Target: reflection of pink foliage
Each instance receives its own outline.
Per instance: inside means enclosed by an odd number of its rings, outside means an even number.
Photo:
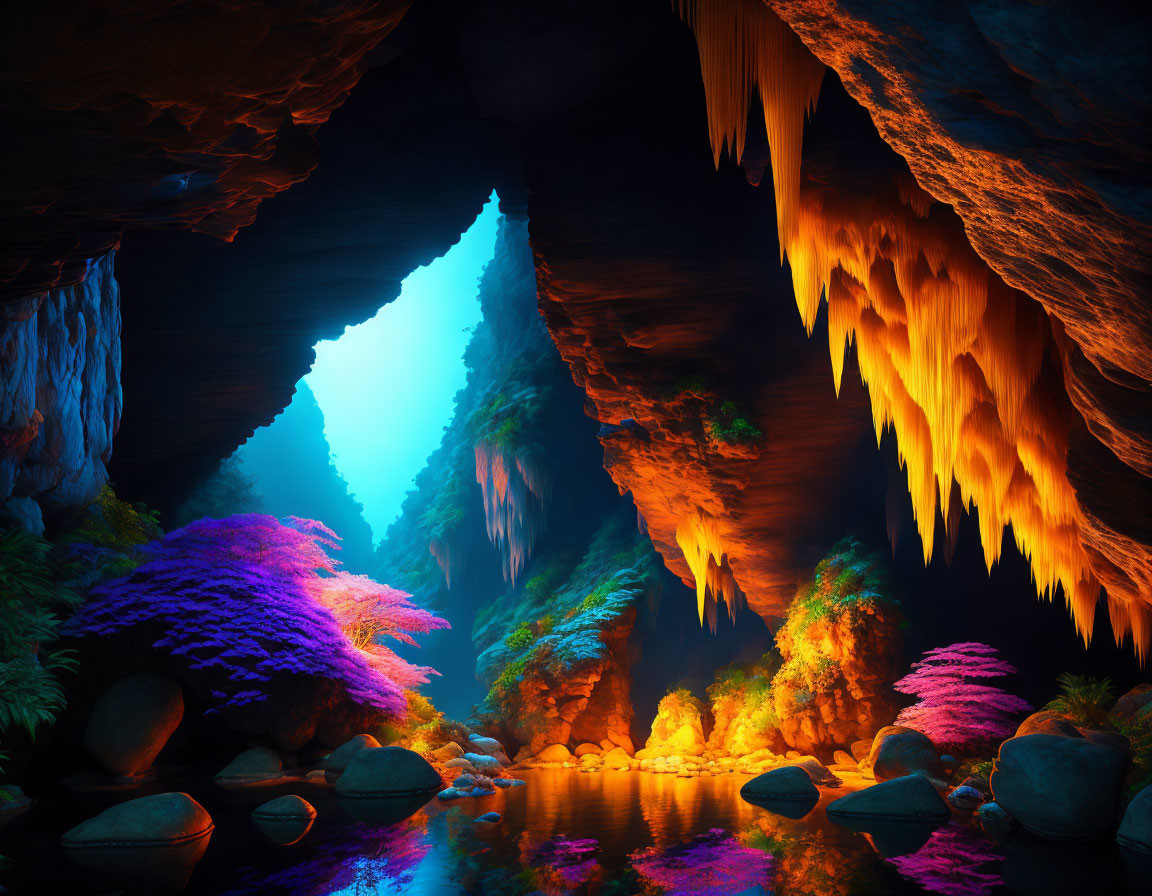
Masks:
[[[420,824],[413,820],[385,828],[357,824],[320,836],[313,835],[306,842],[310,858],[266,874],[252,870],[240,876],[224,896],[271,896],[275,894],[291,894],[295,896],[318,896],[350,889],[355,893],[376,893],[386,885],[403,888],[410,884],[414,869],[429,851],[430,845]]]
[[[565,886],[575,888],[588,881],[598,867],[595,855],[599,850],[598,842],[594,839],[570,840],[561,835],[549,840],[536,850],[533,860],[533,865],[538,868],[545,866],[555,871]]]
[[[336,536],[319,522],[289,518],[285,523],[267,515],[247,514],[219,520],[204,519],[172,532],[145,548],[151,558],[128,576],[98,585],[66,628],[69,635],[110,636],[137,629],[156,648],[183,662],[189,672],[206,683],[221,706],[241,706],[264,700],[272,683],[300,677],[318,677],[338,682],[356,703],[386,713],[401,714],[407,705],[401,689],[423,682],[432,670],[409,664],[376,640],[380,636],[415,644],[409,633],[447,627],[446,622],[412,605],[404,592],[340,571],[327,550],[338,547]]]
[[[928,891],[946,896],[985,896],[1004,883],[998,874],[983,872],[977,869],[988,863],[1000,860],[1004,857],[994,850],[991,843],[969,827],[954,822],[936,830],[925,845],[914,854],[886,859],[900,874]]]
[[[632,854],[632,864],[637,872],[652,882],[667,889],[667,896],[727,896],[759,886],[768,887],[774,861],[768,853],[741,845],[732,835],[721,829],[712,829],[707,834],[699,835],[688,843],[676,845],[663,850],[653,847]]]
[[[1010,735],[1015,729],[1017,716],[1032,709],[1027,702],[996,687],[976,682],[982,679],[999,678],[1015,672],[1015,668],[997,656],[997,650],[987,645],[969,641],[927,651],[921,661],[913,664],[911,673],[893,684],[897,691],[918,697],[919,701],[899,714],[895,724],[919,730],[938,745],[964,747]]]

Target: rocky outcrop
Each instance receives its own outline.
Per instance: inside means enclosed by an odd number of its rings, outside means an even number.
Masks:
[[[111,457],[113,437],[119,426],[122,406],[120,293],[113,271],[114,252],[88,262],[82,282],[0,305],[0,507],[25,520],[26,527],[38,529],[41,517],[79,508],[95,498],[107,479],[105,465]]]

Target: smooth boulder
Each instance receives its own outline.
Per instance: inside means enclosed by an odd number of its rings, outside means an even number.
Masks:
[[[841,780],[837,777],[815,757],[809,755],[787,760],[787,765],[800,768],[807,774],[814,784],[830,787],[838,787],[842,784]]]
[[[468,751],[493,757],[503,765],[506,766],[511,764],[501,743],[493,738],[471,733],[468,737]]]
[[[204,854],[214,829],[212,819],[202,806],[185,793],[165,793],[132,800],[117,805],[74,827],[64,834],[61,841],[66,855],[72,860],[89,869],[124,878],[159,889],[178,890],[186,884],[195,865]]]
[[[272,842],[281,845],[290,845],[296,843],[305,836],[312,826],[317,813],[312,805],[297,795],[289,794],[265,803],[255,809],[251,816],[255,827]]]
[[[148,770],[182,720],[185,702],[179,684],[168,676],[143,671],[130,676],[110,686],[96,701],[85,728],[84,741],[91,755],[110,772],[122,776],[136,775]]]
[[[1095,743],[1083,738],[1049,734],[1030,734],[1009,739],[1002,744],[990,782],[994,800],[1031,832],[1042,837],[1061,840],[1090,840],[1106,836],[1112,829],[1127,762],[1126,756],[1112,747]]]
[[[432,757],[440,761],[446,761],[463,757],[465,752],[455,741],[449,741],[432,752]]]
[[[1015,737],[1021,737],[1033,734],[1046,734],[1074,738],[1078,739],[1083,737],[1082,732],[1065,717],[1053,711],[1042,710],[1034,713],[1023,720],[1016,730]]]
[[[862,770],[871,772],[877,781],[881,782],[914,774],[920,774],[935,778],[944,778],[945,771],[936,748],[926,735],[913,729],[899,726],[887,726],[876,734],[870,752],[861,765]]]
[[[961,785],[949,793],[946,799],[949,804],[955,808],[962,810],[973,810],[980,806],[985,800],[984,794],[975,788],[967,785]]]
[[[329,783],[334,783],[345,770],[354,755],[364,749],[377,748],[381,746],[376,738],[368,734],[360,734],[346,742],[331,753],[322,763],[326,778]]]
[[[779,801],[816,802],[819,798],[819,791],[806,771],[798,765],[789,765],[767,771],[745,783],[740,790],[740,796],[748,802]]]
[[[1112,715],[1125,721],[1132,721],[1145,706],[1152,705],[1152,684],[1144,683],[1132,688],[1117,700],[1111,712]]]
[[[369,798],[415,797],[440,791],[443,782],[437,770],[417,753],[397,746],[364,749],[354,754],[335,786],[337,796],[348,798]]]
[[[535,762],[559,762],[570,761],[574,758],[566,746],[561,744],[553,744],[546,747],[535,756]]]
[[[222,786],[229,787],[259,786],[277,782],[284,777],[282,761],[279,755],[273,750],[263,747],[256,747],[240,753],[223,769],[215,777],[216,783]]]
[[[1118,843],[1123,847],[1152,856],[1152,785],[1141,790],[1130,802],[1125,812],[1116,837]]]
[[[944,821],[952,816],[948,806],[927,777],[920,774],[912,774],[891,779],[849,794],[834,801],[827,806],[827,815],[835,817],[910,822],[931,822]]]

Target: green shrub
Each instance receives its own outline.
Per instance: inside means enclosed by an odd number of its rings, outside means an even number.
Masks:
[[[1115,690],[1111,679],[1077,675],[1065,673],[1056,678],[1060,688],[1060,694],[1046,705],[1043,709],[1063,714],[1079,727],[1098,728],[1105,724],[1109,712],[1115,700]]]
[[[536,636],[528,622],[522,621],[515,630],[506,637],[505,642],[506,646],[510,649],[518,652],[525,649],[535,642]]]
[[[707,431],[710,436],[718,441],[730,444],[744,444],[758,441],[762,436],[762,432],[749,422],[747,418],[739,414],[735,404],[731,401],[725,401],[720,408],[719,414],[709,419],[707,423]]]

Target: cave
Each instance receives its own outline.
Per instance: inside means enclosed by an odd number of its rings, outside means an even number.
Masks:
[[[805,0],[291,0],[58,2],[8,9],[0,59],[0,109],[6,117],[0,273],[0,892],[251,894],[914,894],[1149,893],[1152,883],[1152,367],[1151,10],[1142,4]]]

